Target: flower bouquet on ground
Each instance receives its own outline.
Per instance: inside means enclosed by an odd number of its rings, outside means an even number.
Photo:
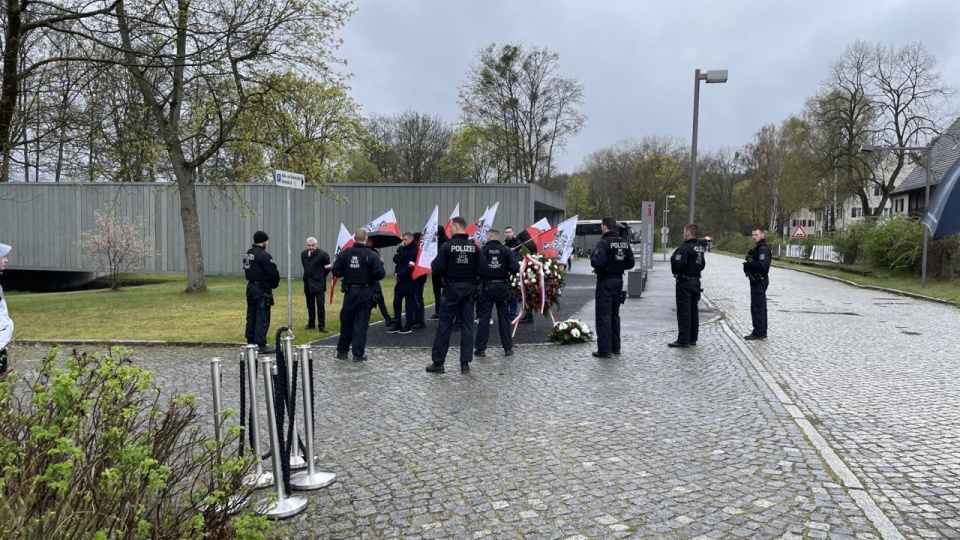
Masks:
[[[561,293],[564,286],[564,273],[560,268],[557,259],[535,253],[525,255],[521,263],[521,269],[519,274],[511,276],[512,293],[518,300],[524,311],[547,314],[554,306],[559,305]]]
[[[580,343],[587,343],[593,341],[593,334],[588,325],[577,319],[568,319],[568,320],[555,323],[552,331],[549,337],[550,341],[564,345]]]

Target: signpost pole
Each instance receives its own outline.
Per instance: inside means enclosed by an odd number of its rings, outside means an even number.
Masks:
[[[286,196],[287,218],[287,301],[288,310],[287,327],[292,329],[292,235],[291,194],[288,189]],[[290,189],[298,189],[303,190],[305,186],[305,178],[302,174],[279,170],[275,170],[275,182],[278,187],[284,187]]]

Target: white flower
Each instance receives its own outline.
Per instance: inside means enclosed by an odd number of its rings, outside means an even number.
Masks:
[[[565,331],[566,330],[568,326],[566,323],[562,322],[560,323],[558,323],[558,330],[563,331]]]
[[[580,331],[575,328],[574,328],[571,333],[571,336],[574,338],[579,338],[580,336]]]
[[[591,332],[590,328],[585,324],[581,324],[580,327],[584,334],[590,334]]]

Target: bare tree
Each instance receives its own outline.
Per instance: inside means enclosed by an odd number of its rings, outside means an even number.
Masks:
[[[440,162],[450,148],[454,129],[437,116],[433,117],[409,110],[401,114],[387,117],[378,115],[370,118],[366,123],[371,139],[367,146],[368,159],[378,167],[384,180],[390,182],[427,183],[443,181],[440,174]]]
[[[67,0],[60,2],[41,2],[29,0],[7,0],[2,15],[5,30],[2,48],[2,70],[0,74],[0,182],[10,181],[10,166],[14,118],[27,80],[36,72],[48,64],[66,61],[87,61],[82,54],[69,53],[53,56],[31,56],[26,49],[32,35],[39,30],[81,33],[70,26],[83,21],[99,17],[113,10],[118,1],[86,0]]]
[[[490,45],[479,51],[479,61],[471,67],[460,89],[460,103],[464,124],[481,126],[495,149],[495,158],[498,164],[498,182],[538,183],[554,174],[554,156],[565,147],[567,139],[581,130],[586,117],[579,111],[583,104],[583,85],[575,79],[562,77],[559,68],[559,55],[545,48],[533,47],[527,51],[521,45]]]
[[[120,290],[120,274],[143,268],[149,258],[154,256],[154,238],[150,235],[144,235],[144,222],[142,216],[134,219],[123,216],[117,216],[112,211],[96,212],[95,218],[96,228],[95,232],[87,232],[82,235],[82,246],[85,259],[99,275],[106,275],[111,290]]]
[[[820,93],[807,108],[812,110],[815,127],[826,131],[822,138],[836,149],[829,154],[838,171],[839,193],[851,192],[859,198],[866,215],[880,216],[911,154],[901,150],[894,150],[886,171],[876,170],[881,162],[875,159],[868,162],[859,150],[863,143],[895,147],[922,146],[935,136],[946,115],[946,105],[954,90],[946,85],[937,71],[934,57],[919,42],[903,46],[870,45],[861,40],[850,45],[833,65]],[[870,194],[878,190],[882,198],[877,205],[870,206]]]
[[[698,165],[698,196],[702,202],[700,209],[702,216],[701,222],[704,230],[713,231],[719,234],[739,228],[735,217],[734,208],[735,200],[734,195],[736,186],[745,179],[738,153],[726,148],[704,154]]]

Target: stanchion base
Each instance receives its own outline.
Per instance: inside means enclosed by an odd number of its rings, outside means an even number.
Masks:
[[[328,486],[336,480],[336,474],[329,471],[316,471],[312,474],[305,472],[299,473],[291,477],[291,487],[297,490],[306,491],[320,489]]]
[[[301,456],[299,454],[295,455],[290,455],[290,470],[301,470],[307,468],[307,461]],[[321,456],[314,456],[314,463],[318,462]]]
[[[214,506],[216,511],[225,511],[229,515],[234,515],[238,513],[249,504],[250,500],[249,496],[244,497],[239,495],[235,495],[228,498],[227,502],[218,504]]]
[[[295,516],[304,511],[307,505],[307,501],[304,497],[285,497],[282,501],[268,502],[264,502],[257,506],[256,512],[262,514],[271,519],[283,519]]]
[[[261,489],[273,485],[274,483],[273,472],[265,471],[258,475],[254,474],[244,477],[243,484],[253,489]]]

